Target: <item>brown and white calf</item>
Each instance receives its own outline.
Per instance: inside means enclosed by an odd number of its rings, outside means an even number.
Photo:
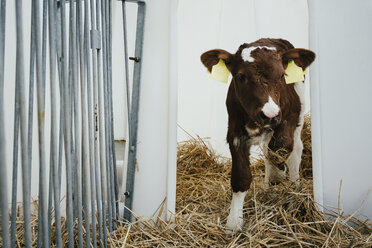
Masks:
[[[226,102],[229,117],[227,138],[232,158],[231,184],[233,193],[230,211],[226,226],[228,230],[233,231],[241,229],[243,222],[243,205],[245,196],[250,186],[252,179],[250,167],[250,145],[261,145],[265,157],[265,186],[269,187],[270,183],[276,182],[286,177],[287,166],[289,179],[293,182],[299,180],[299,168],[303,147],[300,136],[304,119],[304,81],[291,84],[285,84],[285,70],[292,59],[303,71],[315,60],[315,54],[310,50],[298,48],[294,48],[292,44],[286,40],[280,39],[261,39],[251,43],[241,45],[235,54],[219,49],[209,50],[201,55],[201,62],[210,70],[222,59],[232,75],[232,79],[228,91]],[[270,158],[271,152],[277,151],[282,148],[287,150],[286,166],[274,164]]]

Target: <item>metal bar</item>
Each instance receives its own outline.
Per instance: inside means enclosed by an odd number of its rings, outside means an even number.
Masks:
[[[83,239],[82,216],[82,193],[81,184],[82,186],[81,177],[81,148],[80,133],[79,124],[80,120],[79,105],[79,86],[78,81],[77,46],[76,26],[77,20],[76,21],[75,3],[72,1],[70,1],[70,18],[70,30],[69,61],[69,80],[71,85],[72,83],[73,97],[74,126],[75,150],[74,148],[75,161],[75,165],[74,169],[75,175],[75,182],[76,188],[74,200],[76,199],[77,203],[77,209],[74,210],[77,212],[78,224],[78,239],[79,247],[83,247]]]
[[[18,84],[18,88],[20,112],[21,145],[22,171],[23,195],[24,217],[24,239],[26,247],[31,247],[32,241],[31,233],[30,216],[30,190],[29,186],[30,184],[31,170],[28,157],[27,141],[26,122],[27,122],[26,115],[26,108],[25,103],[26,99],[25,95],[24,74],[24,62],[23,39],[23,35],[22,0],[16,0],[16,10],[15,8],[17,18],[16,21],[17,52],[16,59],[16,84]]]
[[[17,206],[17,195],[18,173],[18,152],[19,150],[18,145],[20,128],[19,123],[19,97],[17,91],[18,93],[18,84],[16,84],[15,95],[15,100],[14,123],[13,146],[13,160],[12,181],[12,185],[11,214],[12,212],[11,219],[11,244],[14,245],[15,243],[16,232]],[[30,74],[30,90],[31,88],[31,82],[33,79],[31,80],[31,71]],[[33,62],[29,63],[33,65]]]
[[[85,222],[86,240],[86,246],[90,246],[90,225],[91,205],[89,205],[91,199],[88,188],[90,184],[88,175],[89,174],[89,166],[90,162],[89,149],[88,131],[87,129],[88,125],[87,114],[87,83],[86,79],[88,75],[85,70],[87,66],[89,53],[87,56],[86,54],[85,47],[87,46],[84,42],[85,29],[83,27],[82,9],[82,5],[81,0],[77,0],[77,25],[79,45],[80,65],[80,74],[81,96],[81,103],[82,125],[82,140],[83,156],[82,163],[83,167],[82,176],[84,177],[83,184],[83,196],[85,212],[84,218]]]
[[[106,1],[101,1],[102,8],[101,12],[102,20],[101,25],[102,23],[102,39],[103,69],[103,79],[104,101],[104,110],[105,132],[105,140],[106,162],[106,176],[107,194],[108,216],[108,223],[109,231],[112,232],[112,216],[111,197],[110,183],[111,185],[110,176],[110,152],[109,139],[110,127],[108,123],[108,114],[107,85],[108,81],[107,80],[107,57],[106,34]]]
[[[127,31],[127,27],[126,8],[126,1],[122,1],[122,5],[123,23],[124,45],[124,49],[125,59],[124,57],[125,63],[125,74],[126,88],[127,112],[127,116],[128,134],[132,133],[131,132],[130,121],[130,96],[129,77],[129,62],[128,58],[129,58],[128,50]]]
[[[6,248],[10,247],[9,238],[9,225],[8,204],[7,181],[7,177],[5,153],[5,136],[4,113],[4,64],[5,34],[5,24],[6,2],[5,0],[1,0],[0,5],[0,157],[2,158],[0,161],[0,199],[0,207],[1,211],[0,213],[1,217],[2,239],[2,245]]]
[[[62,165],[63,151],[63,135],[64,123],[63,96],[63,80],[62,73],[63,75],[62,66],[62,60],[61,53],[62,55],[62,51],[61,24],[61,5],[60,1],[57,1],[56,4],[55,8],[56,14],[55,13],[56,19],[55,17],[56,24],[55,24],[56,32],[56,36],[57,58],[58,74],[59,82],[60,104],[60,116],[59,139],[59,143],[58,166],[58,186],[60,190],[61,184]],[[60,194],[58,197],[60,198]]]
[[[18,93],[18,88],[16,84],[15,105],[14,124],[13,147],[13,163],[12,186],[12,207],[11,214],[12,212],[11,221],[11,244],[15,245],[16,232],[17,206],[17,195],[18,173],[18,155],[19,147],[18,149],[20,127],[19,129],[19,101],[17,91]],[[29,85],[29,104],[28,127],[28,143],[29,155],[32,150],[30,139],[32,135],[33,102],[34,90],[34,48],[35,47],[34,40],[34,33],[35,35],[34,26],[35,28],[34,18],[35,12],[32,7],[31,14],[31,33],[30,56],[30,62]]]
[[[93,135],[94,129],[93,125],[92,96],[92,84],[90,62],[90,40],[89,36],[90,32],[89,21],[89,2],[86,0],[84,3],[84,15],[85,19],[84,23],[85,51],[85,57],[87,88],[86,87],[88,98],[88,112],[89,142],[89,159],[90,163],[87,165],[89,166],[91,198],[90,197],[91,205],[92,231],[92,236],[93,246],[96,247],[97,240],[96,239],[96,217],[95,212],[96,214],[95,201],[96,201],[95,196],[95,165],[93,149],[94,149],[93,144]]]
[[[95,43],[99,40],[95,37],[92,37],[92,41],[91,48],[94,49],[92,54],[93,82],[93,101],[95,112],[94,110],[95,123],[94,127],[90,127],[94,132],[94,167],[95,171],[94,172],[95,178],[92,182],[95,180],[96,192],[96,199],[98,218],[98,222],[99,238],[102,242],[103,239],[102,224],[102,213],[100,201],[102,201],[101,197],[99,177],[99,155],[98,151],[99,147],[98,140],[98,107],[97,109],[98,101],[98,89],[97,66],[97,51],[99,44],[93,44],[93,40]],[[95,24],[96,17],[94,1],[90,0],[91,24],[91,29],[94,34],[97,34],[96,27],[96,22]],[[95,239],[97,235],[93,235],[93,244],[95,248],[97,244]],[[92,211],[95,218],[95,212],[92,206]],[[89,46],[87,46],[87,54],[89,51]],[[86,11],[85,16],[88,16]],[[87,32],[87,26],[85,31]]]
[[[56,247],[62,247],[62,243],[60,206],[60,189],[58,171],[58,156],[57,131],[57,106],[56,99],[57,95],[56,80],[55,82],[56,76],[56,25],[55,18],[56,14],[55,1],[53,0],[49,0],[49,47],[50,55],[49,53],[50,63],[50,87],[51,109],[51,158],[50,156],[52,176],[51,181],[53,181],[54,201],[55,220],[56,232]],[[50,193],[52,190],[50,187]]]
[[[108,173],[109,189],[108,187],[110,197],[111,213],[112,222],[111,231],[115,229],[115,222],[113,221],[116,216],[115,205],[115,197],[114,187],[115,182],[113,170],[114,165],[113,164],[114,157],[114,153],[112,129],[113,125],[112,126],[111,111],[111,95],[110,91],[111,73],[110,74],[111,69],[110,60],[111,62],[110,39],[110,4],[109,6],[110,1],[105,1],[105,29],[106,35],[105,35],[106,59],[106,73],[107,77],[106,90],[106,104],[105,113],[107,120],[107,139],[108,143],[107,143],[109,154]]]
[[[132,93],[131,114],[130,122],[131,130],[129,142],[128,163],[127,171],[126,192],[124,215],[125,220],[131,221],[131,212],[127,209],[132,209],[133,197],[134,182],[136,162],[137,142],[138,120],[140,89],[141,71],[143,42],[146,5],[144,2],[138,2],[137,27],[136,34],[135,57],[140,60],[134,64],[133,85]]]
[[[103,91],[103,85],[101,77],[101,67],[102,69],[101,62],[101,50],[97,50],[97,67],[98,89],[98,108],[99,130],[100,152],[100,170],[101,192],[101,196],[103,231],[103,246],[107,248],[107,244],[106,211],[106,203],[105,205],[106,200],[105,183],[104,175],[105,171],[105,165],[103,157],[104,151],[104,145],[103,132],[104,128],[103,121],[103,101],[102,97]],[[100,31],[101,23],[101,0],[96,0],[96,20],[97,30]]]
[[[34,99],[34,95],[35,65],[35,61],[36,57],[35,53],[36,31],[36,25],[35,20],[36,20],[34,7],[33,9],[32,7],[31,34],[31,43],[30,47],[33,51],[30,51],[30,68],[29,89],[29,100],[28,121],[28,147],[30,166],[32,166],[32,153],[33,121]]]
[[[66,169],[66,175],[67,197],[66,223],[67,227],[69,243],[69,248],[75,247],[74,246],[73,217],[72,184],[72,160],[71,137],[70,133],[71,127],[70,117],[71,119],[71,102],[69,97],[70,93],[69,91],[68,72],[67,49],[66,35],[65,14],[65,0],[60,0],[61,4],[61,23],[62,45],[62,51],[61,56],[62,60],[63,82],[63,98],[64,120],[64,138]]]
[[[108,90],[109,106],[110,128],[110,142],[112,158],[111,165],[112,165],[111,170],[111,181],[114,185],[111,189],[113,197],[112,198],[112,206],[113,218],[118,219],[117,211],[118,207],[118,187],[117,182],[116,159],[116,154],[114,144],[114,130],[113,111],[112,88],[112,12],[112,1],[109,1],[108,4],[107,17],[108,21],[106,23],[108,26],[107,30],[108,34],[107,36],[108,42],[108,80]],[[112,228],[116,229],[115,224]],[[116,221],[113,223],[116,224]]]
[[[45,87],[46,75],[45,70],[46,72],[46,53],[47,19],[47,4],[46,0],[43,0],[43,11],[42,15],[43,19],[42,28],[42,57],[41,55],[42,61],[41,60],[42,68],[42,83],[44,99],[45,104]],[[47,243],[49,246],[50,242],[49,240],[50,234],[50,230],[49,225],[51,225],[51,221],[50,217],[51,213],[51,197],[48,197],[48,199],[45,198],[45,202],[47,199],[47,208],[44,210],[47,211],[47,228],[43,229],[43,225],[39,223],[43,221],[42,212],[43,208],[38,208],[38,213],[39,227],[42,232],[38,232],[38,247],[41,247],[42,243],[43,233],[47,236]],[[51,171],[49,171],[49,192],[52,193],[51,188]],[[32,143],[32,136],[29,135],[29,143],[31,147]],[[30,163],[32,167],[32,153],[30,154]],[[41,194],[42,188],[43,187],[39,187],[39,198]],[[30,147],[30,151],[32,152],[32,149]],[[45,156],[45,149],[44,151],[44,158]],[[46,185],[46,183],[43,184]],[[45,112],[45,107],[44,110]],[[31,125],[32,127],[32,122]],[[40,166],[39,169],[40,171]]]
[[[94,130],[94,174],[95,178],[90,180],[93,182],[95,181],[96,192],[96,199],[98,218],[98,222],[99,238],[101,242],[103,240],[102,223],[102,213],[100,201],[102,201],[101,196],[99,180],[99,167],[98,140],[98,120],[97,122],[98,116],[97,110],[98,98],[98,89],[97,66],[97,53],[96,49],[100,46],[98,44],[93,44],[93,40],[95,43],[99,40],[96,37],[92,38],[92,42],[91,46],[93,50],[92,56],[93,78],[93,104],[95,111],[94,110],[95,123],[94,127],[90,126],[91,131]],[[96,28],[95,17],[95,8],[94,1],[90,0],[91,24],[91,29],[94,34],[97,34]],[[96,235],[93,235],[93,244],[95,248],[97,246]],[[92,206],[93,217],[91,218],[95,219],[95,212]],[[89,52],[89,46],[87,46],[87,55]],[[89,13],[85,12],[86,19]],[[87,32],[87,26],[85,31]],[[91,113],[89,117],[92,117]],[[92,126],[94,124],[90,122]],[[93,190],[93,184],[92,187]],[[93,220],[92,223],[93,226]]]
[[[43,23],[42,32],[40,29],[40,2],[37,0],[32,2],[35,9],[35,36],[34,36],[36,47],[36,65],[37,87],[38,122],[39,151],[39,196],[38,219],[38,225],[39,229],[38,234],[38,247],[44,246],[48,244],[48,222],[47,209],[46,176],[45,153],[45,118],[44,120],[45,112],[45,82],[46,60],[46,2],[44,0],[43,11]],[[31,167],[32,165],[31,152],[29,156]],[[29,144],[32,145],[32,141],[29,135]]]
[[[38,245],[42,246],[40,240],[42,240],[42,245],[47,245],[48,240],[47,219],[47,208],[46,185],[46,177],[45,154],[45,134],[44,129],[45,119],[45,82],[43,76],[45,73],[45,69],[42,64],[42,56],[41,45],[45,46],[45,40],[41,41],[40,18],[40,8],[38,0],[33,0],[33,8],[35,8],[35,31],[36,59],[37,92],[38,123],[39,152],[39,222],[38,220],[39,226]],[[29,187],[31,187],[31,180],[29,183]],[[44,17],[42,21],[45,21]],[[30,163],[31,166],[31,160]]]

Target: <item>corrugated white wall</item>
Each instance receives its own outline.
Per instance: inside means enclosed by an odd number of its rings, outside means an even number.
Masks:
[[[209,0],[198,1],[194,0],[180,0],[179,9],[179,71],[178,80],[179,84],[178,95],[178,124],[190,134],[211,138],[211,143],[216,150],[226,156],[230,156],[225,139],[227,130],[227,114],[225,103],[228,85],[211,79],[205,68],[200,61],[200,56],[204,51],[215,48],[221,48],[233,53],[243,43],[248,43],[264,37],[288,39],[294,46],[308,48],[308,9],[306,0]],[[178,128],[178,141],[189,139],[184,131]],[[309,82],[305,83],[309,86]]]

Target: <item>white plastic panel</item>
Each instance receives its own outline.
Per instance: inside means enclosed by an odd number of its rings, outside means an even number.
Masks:
[[[368,48],[372,41],[372,2],[367,0],[361,1],[333,0],[326,1],[316,0],[309,2],[311,48],[318,54],[315,63],[311,70],[312,82],[311,98],[312,102],[313,159],[314,173],[314,189],[316,200],[325,207],[329,206],[337,207],[340,181],[342,180],[341,202],[340,206],[346,213],[351,214],[359,208],[368,191],[372,186],[372,165],[371,148],[372,132],[370,131],[372,119],[372,105],[371,100],[372,84],[371,80],[372,56],[372,50]],[[369,195],[360,214],[372,218],[372,196]]]

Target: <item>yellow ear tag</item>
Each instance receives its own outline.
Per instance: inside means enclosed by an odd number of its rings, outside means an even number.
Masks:
[[[212,79],[222,82],[227,83],[228,81],[229,75],[230,73],[226,66],[224,61],[221,58],[218,63],[212,67],[212,69],[211,73]]]
[[[306,72],[306,69],[304,72],[301,67],[297,66],[293,60],[291,59],[289,62],[287,67],[285,71],[286,74],[285,77],[286,84],[292,84],[290,83],[301,82],[305,80],[304,76]]]

